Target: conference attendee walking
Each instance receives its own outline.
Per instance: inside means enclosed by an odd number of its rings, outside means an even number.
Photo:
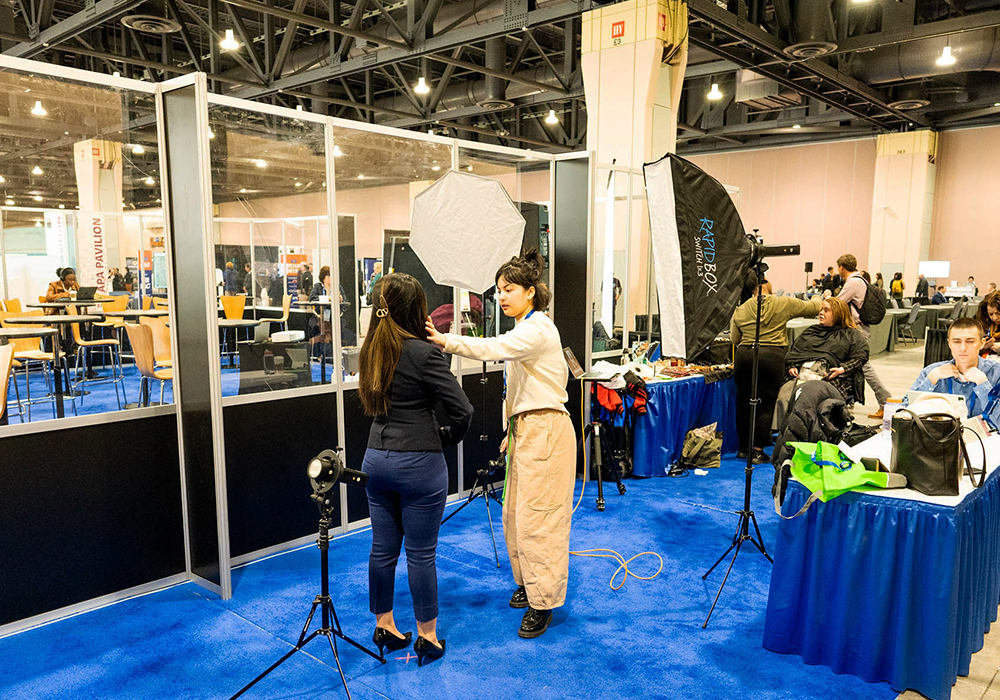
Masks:
[[[844,254],[837,261],[841,277],[845,279],[844,286],[837,297],[849,305],[855,323],[866,341],[870,340],[871,334],[871,329],[861,321],[859,309],[863,305],[867,291],[868,284],[857,271],[857,258],[851,254]],[[879,378],[872,364],[869,360],[862,368],[866,380],[874,392],[879,407],[877,411],[869,415],[870,418],[882,418],[884,406],[891,395]],[[901,273],[896,272],[893,283],[893,296],[895,296],[895,286],[897,282],[902,285]],[[902,286],[900,289],[898,298],[902,298]]]
[[[568,580],[569,539],[576,465],[575,433],[566,408],[568,372],[559,333],[551,319],[544,312],[552,296],[542,280],[543,260],[534,248],[502,265],[495,277],[502,312],[517,321],[514,329],[496,338],[479,338],[439,333],[428,318],[426,330],[429,338],[447,352],[482,361],[506,361],[504,415],[509,427],[505,442],[508,458],[508,471],[503,503],[503,528],[516,589],[508,603],[512,608],[526,608],[518,633],[523,639],[543,635],[552,618],[552,609],[565,604]]]
[[[405,544],[408,576],[418,634],[414,647],[420,665],[445,654],[445,640],[437,637],[438,589],[436,570],[436,547],[448,490],[448,472],[442,449],[461,440],[471,424],[473,409],[441,351],[425,340],[424,323],[428,313],[425,292],[415,278],[404,273],[384,276],[375,291],[372,324],[360,352],[359,394],[365,414],[374,417],[362,468],[369,477],[367,493],[372,526],[372,544],[369,562],[370,611],[377,617],[373,640],[382,652],[399,650],[409,645],[412,632],[400,633],[393,614],[395,572],[401,546]],[[434,410],[440,403],[446,424],[440,426]]]
[[[739,441],[739,455],[745,459],[748,450],[753,450],[753,461],[758,464],[768,461],[763,449],[771,444],[771,428],[777,395],[785,377],[785,357],[788,347],[786,326],[789,320],[798,317],[817,317],[821,308],[822,298],[818,295],[807,301],[791,297],[776,297],[765,294],[761,297],[760,306],[761,313],[757,415],[754,434],[749,435],[752,391],[753,347],[756,336],[756,320],[758,304],[758,279],[756,273],[751,271],[745,284],[752,291],[752,296],[735,310],[730,326],[731,338],[735,347],[734,372],[737,391],[737,430]]]
[[[891,298],[895,299],[903,299],[905,287],[901,272],[895,272],[890,285]]]
[[[923,274],[918,274],[918,279],[915,291],[915,297],[929,297],[929,283]]]

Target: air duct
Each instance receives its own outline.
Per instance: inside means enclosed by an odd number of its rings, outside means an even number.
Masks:
[[[505,98],[506,82],[502,77],[487,75],[485,81],[486,94],[483,99],[476,101],[477,105],[484,108],[495,110],[507,109],[513,106],[513,103]],[[504,72],[506,61],[506,40],[504,36],[486,40],[486,51],[485,62],[487,69]]]
[[[919,109],[929,105],[931,101],[924,97],[921,85],[917,84],[910,84],[901,86],[896,89],[896,95],[894,100],[888,104],[889,108],[905,111]]]
[[[120,21],[125,26],[136,31],[149,34],[166,34],[179,32],[181,28],[180,24],[168,14],[165,4],[162,0],[148,0],[140,5],[132,12],[122,17]]]
[[[831,0],[797,0],[793,13],[794,18],[795,42],[784,49],[785,53],[796,58],[812,58],[824,55],[836,50],[837,44],[832,40],[832,25]]]
[[[876,84],[918,79],[950,74],[985,71],[1000,71],[1000,30],[993,28],[950,35],[946,38],[925,39],[877,49],[870,52],[855,54],[849,72],[858,79],[870,84]],[[941,66],[936,63],[947,43],[957,61],[952,65]]]

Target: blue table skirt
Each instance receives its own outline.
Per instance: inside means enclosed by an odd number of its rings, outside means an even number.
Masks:
[[[681,379],[647,384],[647,414],[636,418],[634,430],[633,453],[634,475],[644,477],[666,475],[670,465],[676,462],[681,456],[685,434],[691,429],[718,422],[717,430],[724,431],[723,453],[737,452],[738,444],[736,432],[736,394],[734,378],[730,378],[706,384],[702,375]]]
[[[984,636],[996,619],[1000,593],[1000,469],[992,471],[984,485],[955,508],[849,493],[825,503],[815,502],[805,516],[780,523],[762,645],[774,652],[801,655],[806,663],[826,665],[836,672],[851,674],[871,682],[888,681],[895,690],[915,689],[933,700],[948,699],[957,676],[969,674],[971,655],[982,648]],[[798,482],[790,482],[782,512],[792,514],[804,504],[809,492]]]

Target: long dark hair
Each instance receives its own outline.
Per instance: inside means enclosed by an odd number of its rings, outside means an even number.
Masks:
[[[991,307],[1000,311],[1000,291],[995,291],[986,295],[979,305],[978,311],[976,316],[980,322],[984,329],[991,329],[994,323],[989,314],[989,310]]]
[[[533,309],[540,311],[546,309],[551,299],[551,293],[547,286],[541,280],[544,267],[544,260],[537,248],[531,247],[520,256],[515,256],[501,266],[495,275],[495,282],[499,282],[500,276],[509,283],[528,289],[534,286]]]
[[[390,407],[389,392],[405,339],[414,338],[426,341],[425,323],[428,315],[426,296],[419,282],[413,277],[404,273],[393,273],[379,279],[372,291],[372,319],[369,331],[362,346],[359,359],[360,365],[359,393],[365,414],[371,416],[386,416]]]

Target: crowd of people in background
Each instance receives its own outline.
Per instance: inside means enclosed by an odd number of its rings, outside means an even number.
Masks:
[[[802,380],[822,380],[835,387],[848,406],[864,403],[864,387],[867,382],[874,393],[878,408],[868,418],[881,419],[890,394],[870,362],[871,328],[862,321],[861,310],[871,289],[877,290],[884,302],[908,298],[902,272],[894,272],[887,286],[881,271],[872,279],[868,272],[858,269],[857,257],[845,253],[820,277],[814,278],[807,289],[808,300],[772,295],[770,283],[749,272],[743,296],[752,295],[735,310],[729,327],[734,348],[734,373],[738,394],[737,422],[740,456],[761,463],[769,459],[764,449],[770,446],[776,407],[782,411],[794,386]],[[1000,293],[991,281],[974,318],[958,318],[950,327],[948,339],[953,359],[928,366],[913,384],[913,390],[967,394],[971,415],[982,415],[996,427],[1000,421],[1000,363],[995,359],[1000,351]],[[750,403],[758,293],[761,313],[757,416],[754,434],[750,435]],[[918,275],[913,297],[914,303],[937,305],[949,303],[946,285],[932,286],[923,273]],[[819,316],[819,323],[806,328],[789,348],[787,324],[792,318]],[[975,298],[980,293],[973,276],[969,276],[967,285],[952,292]]]

